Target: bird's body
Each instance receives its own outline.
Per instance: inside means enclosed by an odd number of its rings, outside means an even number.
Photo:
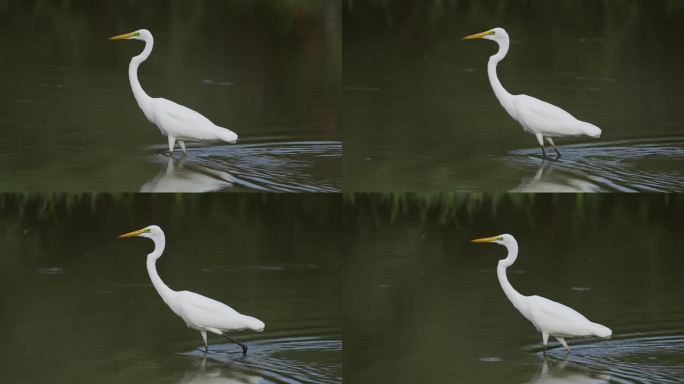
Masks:
[[[550,336],[563,338],[570,337],[590,336],[607,337],[611,335],[610,330],[604,326],[590,321],[578,312],[571,308],[560,303],[545,298],[540,296],[533,295],[524,297],[527,302],[526,306],[527,310],[521,312],[537,329],[540,333],[546,333]]]
[[[188,327],[200,331],[214,333],[220,335],[225,332],[249,330],[260,331],[264,330],[264,323],[254,317],[243,315],[232,308],[220,302],[193,292],[187,291],[175,292],[178,308],[174,311],[178,316],[182,318]]]
[[[200,332],[203,338],[205,346],[205,351],[208,351],[207,332],[223,336],[241,346],[245,355],[248,348],[243,344],[238,342],[229,337],[226,333],[235,331],[250,330],[260,332],[264,330],[265,324],[260,320],[253,317],[241,314],[227,305],[213,299],[188,291],[173,291],[160,278],[156,269],[156,261],[163,253],[165,246],[165,237],[163,231],[157,226],[152,226],[122,235],[119,238],[124,238],[137,236],[151,238],[155,245],[154,251],[147,256],[147,270],[153,285],[163,300],[171,310],[185,322],[187,326]]]
[[[222,141],[234,144],[238,139],[238,135],[228,129],[217,126],[207,118],[195,111],[172,101],[162,98],[152,98],[143,90],[138,79],[138,68],[151,54],[154,44],[154,38],[150,32],[144,29],[138,31],[109,38],[113,40],[138,39],[145,42],[145,48],[141,54],[132,58],[129,67],[129,79],[135,99],[148,120],[158,128],[164,136],[168,137],[169,151],[173,152],[177,140],[184,152],[186,152],[185,141]]]
[[[560,158],[560,154],[552,138],[570,136],[580,136],[584,135],[596,138],[602,134],[601,129],[592,124],[579,120],[565,110],[546,102],[524,94],[512,95],[503,87],[497,76],[497,64],[505,58],[510,46],[508,34],[501,28],[496,28],[492,30],[465,37],[466,40],[481,38],[495,41],[499,46],[499,51],[488,60],[488,76],[493,90],[499,102],[511,117],[519,123],[525,131],[535,135],[542,150],[542,153],[545,157],[544,139],[548,140]]]
[[[518,250],[517,242],[511,235],[507,234],[493,237],[473,240],[474,243],[495,243],[505,246],[508,251],[508,257],[499,261],[497,269],[497,277],[502,288],[507,297],[518,311],[542,334],[543,344],[546,349],[548,337],[553,336],[569,351],[565,338],[576,337],[595,336],[604,338],[612,336],[612,330],[600,324],[592,322],[575,310],[567,306],[540,296],[525,296],[516,291],[507,279],[506,269],[513,264],[517,258]]]

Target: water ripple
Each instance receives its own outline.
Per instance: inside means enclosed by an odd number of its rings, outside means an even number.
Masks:
[[[684,190],[684,138],[672,138],[637,140],[628,140],[590,144],[567,145],[560,148],[562,156],[559,160],[541,160],[538,148],[514,151],[505,161],[518,167],[528,169],[536,169],[536,173],[533,177],[524,179],[514,191],[531,192],[597,192],[601,191],[642,192],[676,192]]]
[[[340,142],[310,141],[288,142],[212,146],[191,148],[188,157],[172,158],[165,155],[155,155],[151,160],[162,165],[160,173],[140,187],[141,192],[211,192],[231,189],[240,190],[283,192],[341,192],[341,166],[342,146]],[[152,149],[159,152],[160,147]]]
[[[610,378],[610,382],[625,383],[681,383],[684,376],[684,367],[681,363],[681,357],[684,353],[684,335],[645,335],[633,335],[602,341],[596,341],[586,344],[575,344],[570,355],[566,356],[562,347],[555,348],[548,351],[549,355],[556,358],[561,358],[568,367],[580,368],[596,375]]]
[[[338,384],[342,382],[342,370],[340,357],[342,350],[342,343],[340,335],[323,335],[319,336],[308,336],[273,338],[266,340],[249,341],[249,352],[246,357],[242,357],[239,352],[235,352],[235,346],[231,344],[211,344],[210,352],[206,355],[198,349],[182,354],[187,356],[204,358],[201,371],[205,371],[205,365],[207,361],[214,367],[225,368],[231,376],[227,378],[216,370],[211,373],[212,377],[221,377],[232,380],[224,382],[247,383],[307,383]],[[187,374],[184,382],[196,382],[187,380]],[[320,357],[328,355],[328,359]]]

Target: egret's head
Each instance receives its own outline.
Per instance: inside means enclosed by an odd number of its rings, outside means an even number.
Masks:
[[[507,32],[502,28],[495,28],[493,29],[464,37],[463,40],[484,39],[491,40],[499,42],[500,41],[504,41],[509,39]]]
[[[145,29],[141,29],[136,31],[124,34],[111,37],[108,39],[113,41],[120,40],[132,40],[130,39],[138,40],[142,40],[144,41],[151,37],[151,32]]]
[[[151,238],[157,238],[164,235],[161,228],[155,225],[153,225],[145,228],[118,236],[118,238],[140,237]]]
[[[517,243],[513,236],[508,234],[504,234],[487,238],[483,238],[472,240],[471,239],[471,243],[494,243],[502,245],[507,247],[510,245],[517,245]]]

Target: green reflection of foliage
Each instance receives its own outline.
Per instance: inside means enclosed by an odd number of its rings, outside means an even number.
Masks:
[[[495,217],[501,212],[515,212],[515,215],[524,215],[525,211],[532,215],[539,214],[546,209],[551,217],[553,210],[562,210],[573,217],[575,223],[581,223],[588,217],[601,214],[606,215],[622,211],[630,215],[637,215],[641,220],[654,216],[664,216],[672,210],[684,208],[684,197],[680,194],[648,194],[644,195],[586,194],[494,194],[472,193],[466,194],[452,193],[390,193],[386,194],[345,194],[345,203],[356,215],[350,219],[364,220],[370,216],[380,223],[393,224],[406,219],[443,224],[464,225],[482,216]]]
[[[0,194],[0,213],[6,218],[14,217],[20,220],[43,221],[58,221],[63,218],[78,214],[99,214],[116,215],[126,211],[130,218],[147,215],[151,212],[162,212],[169,218],[180,221],[190,216],[225,212],[228,207],[233,215],[258,216],[255,212],[262,214],[279,211],[283,213],[292,220],[309,220],[313,223],[320,222],[335,223],[339,218],[335,195],[313,195],[308,198],[296,198],[296,195],[263,194],[237,194],[233,196],[220,195],[164,194],[108,194],[88,193],[76,194],[54,193],[26,193],[22,194]]]

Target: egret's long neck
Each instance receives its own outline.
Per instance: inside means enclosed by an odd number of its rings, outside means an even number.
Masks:
[[[497,98],[505,109],[509,110],[512,95],[503,87],[497,76],[497,64],[504,59],[508,52],[509,48],[509,41],[508,39],[501,41],[497,41],[499,48],[498,52],[494,55],[490,57],[488,64],[488,75],[491,86]]]
[[[155,247],[152,253],[148,254],[147,259],[147,269],[151,280],[155,288],[164,301],[174,310],[175,302],[173,296],[175,292],[168,287],[161,279],[156,270],[156,261],[163,253],[165,246],[165,240],[162,233],[162,237],[158,238],[151,238],[154,241]]]
[[[524,300],[525,297],[514,289],[508,280],[506,273],[506,269],[514,263],[517,258],[518,250],[517,244],[513,244],[511,245],[505,245],[508,251],[508,255],[506,258],[499,261],[497,269],[497,274],[501,287],[508,298],[516,308],[521,309],[520,305]]]
[[[150,102],[151,98],[146,93],[141,86],[137,74],[139,65],[148,59],[151,53],[154,45],[154,38],[151,36],[145,38],[145,47],[142,53],[132,58],[129,67],[129,79],[133,93],[141,109],[146,110]]]

